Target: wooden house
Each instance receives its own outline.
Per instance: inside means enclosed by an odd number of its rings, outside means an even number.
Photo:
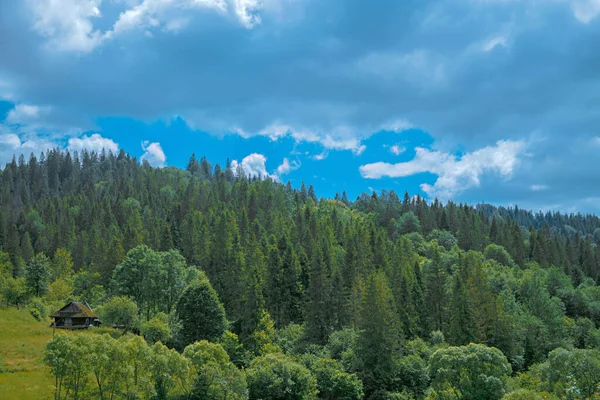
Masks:
[[[98,317],[91,309],[87,303],[85,304],[72,301],[59,310],[50,315],[54,320],[51,327],[66,329],[87,329],[88,327],[95,326],[97,327],[102,323]]]

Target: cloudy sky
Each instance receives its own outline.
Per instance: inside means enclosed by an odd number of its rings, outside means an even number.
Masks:
[[[346,189],[350,197],[381,188],[470,203],[479,202],[568,211],[600,212],[600,0],[21,0],[0,0],[0,165],[18,154],[40,153],[49,147],[117,150],[121,148],[155,166],[183,166],[192,152],[223,164],[229,158],[253,174],[267,175],[299,187],[302,180],[315,186],[318,195],[329,196]]]

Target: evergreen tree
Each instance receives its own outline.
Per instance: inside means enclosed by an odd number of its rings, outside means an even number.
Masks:
[[[364,384],[365,392],[367,398],[378,389],[384,389],[395,392],[397,381],[395,376],[396,368],[396,361],[402,354],[403,333],[398,319],[393,297],[386,278],[384,272],[377,272],[369,276],[367,282],[361,305],[359,330],[360,330],[356,351],[360,363],[359,374]]]
[[[313,255],[310,272],[310,281],[307,293],[307,300],[305,312],[306,329],[307,337],[314,343],[324,344],[327,340],[333,328],[330,314],[328,306],[331,298],[331,284],[329,276],[327,274],[326,263],[321,245],[316,245],[313,251]]]

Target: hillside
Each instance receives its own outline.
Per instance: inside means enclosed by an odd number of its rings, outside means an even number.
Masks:
[[[303,392],[298,398],[398,399],[495,398],[526,393],[526,398],[551,393],[563,399],[573,387],[589,396],[598,389],[600,372],[599,354],[600,338],[600,255],[597,217],[590,215],[535,214],[521,210],[438,202],[388,191],[361,195],[352,202],[344,192],[331,199],[318,199],[312,185],[297,188],[268,179],[249,178],[241,166],[234,170],[191,157],[186,169],[154,168],[125,154],[52,151],[40,158],[10,162],[0,175],[0,300],[4,305],[41,309],[40,302],[55,307],[72,298],[90,303],[107,324],[116,324],[145,337],[149,347],[128,339],[57,339],[53,346],[100,349],[92,355],[122,354],[121,370],[109,370],[114,383],[110,390],[118,398],[126,398],[134,387],[147,399],[162,392],[167,399],[187,393],[209,399],[217,392],[230,393],[234,399],[277,399],[277,374],[293,369]],[[93,357],[81,364],[76,384],[64,379],[71,393],[83,392],[89,397],[101,396],[105,388],[91,377],[101,357]],[[39,364],[46,330],[33,325],[25,329],[40,341],[30,352],[40,356],[28,364],[32,375],[49,372]],[[167,381],[181,384],[167,386],[164,377],[150,372],[169,355],[180,368]],[[138,379],[137,358],[124,351],[133,343],[147,356],[144,380]],[[198,346],[211,347],[210,356],[198,356]],[[17,319],[25,317],[10,308],[5,312]],[[462,371],[456,376],[445,374],[447,370]],[[159,340],[177,353],[169,353]],[[220,381],[218,388],[205,383]]]
[[[19,310],[12,308],[4,309],[0,308],[0,398],[8,400],[22,400],[51,399],[54,391],[53,386],[54,382],[42,359],[43,350],[47,342],[51,340],[53,332],[48,323],[36,321],[27,309]]]

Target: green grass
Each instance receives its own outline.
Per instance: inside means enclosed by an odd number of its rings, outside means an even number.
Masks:
[[[53,329],[49,328],[50,322],[37,322],[26,309],[20,310],[13,308],[0,308],[0,399],[5,400],[51,399],[54,393],[53,380],[48,369],[43,362],[43,353],[46,343],[52,338]]]
[[[43,361],[43,353],[46,345],[52,338],[54,329],[50,327],[50,320],[40,322],[34,319],[28,309],[4,308],[0,307],[0,400],[41,400],[52,399],[54,394],[54,380],[48,368]],[[122,335],[122,332],[111,328],[96,328],[76,332],[102,334],[107,333],[116,338]]]

